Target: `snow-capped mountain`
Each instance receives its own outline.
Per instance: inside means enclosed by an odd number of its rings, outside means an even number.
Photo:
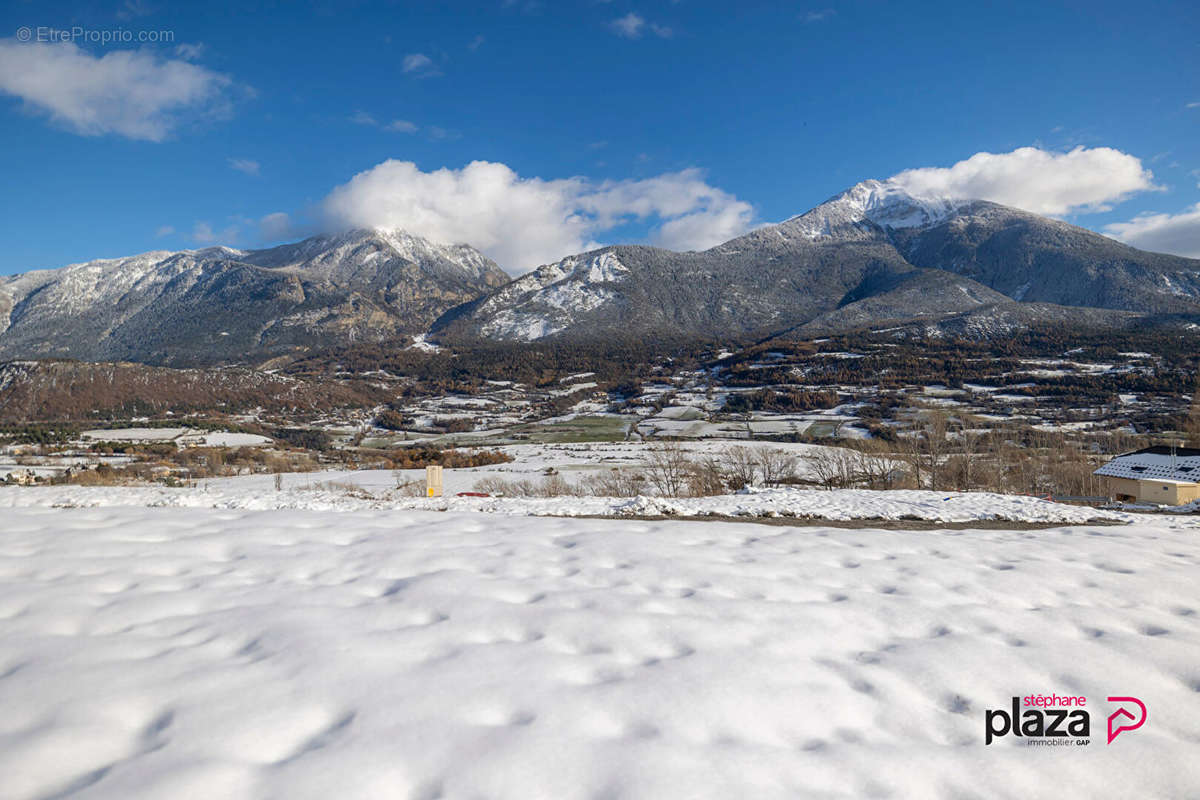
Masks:
[[[264,250],[239,250],[222,247],[176,252],[155,251],[125,258],[105,259],[0,278],[0,357],[49,357],[179,363],[256,358],[311,347],[385,338],[423,331],[443,312],[509,280],[488,258],[466,245],[441,245],[398,231],[355,230]]]
[[[893,229],[926,227],[948,218],[970,200],[945,197],[922,197],[911,194],[896,183],[868,180],[860,183],[811,210],[784,223],[812,240],[874,235],[877,228]]]
[[[610,251],[592,255],[571,256],[557,263],[545,265],[507,285],[490,296],[480,305],[480,312],[492,315],[482,328],[483,335],[496,338],[532,340],[552,335],[571,325],[575,315],[596,309],[617,298],[617,293],[611,285],[620,282],[630,274],[617,254]],[[541,309],[535,313],[521,308],[529,301],[534,301]]]
[[[742,337],[795,329],[811,335],[884,325],[915,325],[971,335],[995,335],[1054,320],[1073,325],[1126,327],[1152,315],[1157,324],[1200,322],[1200,261],[1140,251],[1087,230],[994,203],[958,198],[915,196],[893,182],[863,181],[796,218],[761,228],[702,252],[681,253],[645,246],[612,246],[562,259],[512,281],[487,258],[467,245],[443,245],[396,230],[354,230],[257,251],[218,247],[176,252],[158,251],[0,278],[0,359],[62,357],[178,365],[249,360],[357,342],[381,341],[428,331],[445,340],[460,337],[530,342],[549,337],[601,338]]]
[[[861,182],[802,215],[762,228],[703,252],[678,253],[650,247],[618,246],[605,248],[547,265],[480,300],[449,311],[434,327],[441,334],[529,341],[551,336],[698,335],[762,334],[800,326],[815,333],[907,321],[942,323],[969,313],[973,322],[958,329],[986,331],[990,319],[1003,319],[1006,332],[1023,321],[1041,324],[1056,314],[1076,325],[1127,325],[1139,315],[1200,315],[1200,260],[1140,251],[1085,229],[993,203],[963,198],[916,196],[894,182]]]

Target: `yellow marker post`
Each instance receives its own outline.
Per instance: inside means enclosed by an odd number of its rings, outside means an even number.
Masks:
[[[441,497],[443,494],[443,467],[439,465],[431,465],[426,467],[427,497]]]

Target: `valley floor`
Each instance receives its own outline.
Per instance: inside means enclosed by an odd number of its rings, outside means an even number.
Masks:
[[[1200,535],[1178,518],[1149,518],[1124,526],[1080,526],[1027,531],[918,531],[767,527],[750,524],[576,519],[390,509],[332,511],[134,507],[54,508],[43,506],[5,508],[0,536],[0,783],[5,798],[553,798],[585,798],[1100,797],[1179,798],[1200,796],[1200,590]],[[984,710],[1008,708],[1014,695],[1085,694],[1092,714],[1090,745],[1034,748],[1012,735],[984,745]],[[1139,696],[1150,710],[1146,725],[1105,744],[1106,696]]]
[[[0,508],[168,507],[256,510],[364,511],[370,510],[468,512],[521,516],[610,517],[743,517],[752,519],[789,518],[838,521],[875,520],[968,523],[991,521],[1044,524],[1127,523],[1151,520],[1160,525],[1200,527],[1200,520],[1190,506],[1158,515],[1062,504],[1031,496],[979,492],[790,488],[749,488],[733,494],[674,498],[653,496],[617,497],[563,494],[556,496],[469,496],[483,478],[542,479],[540,460],[445,471],[445,497],[412,496],[424,490],[424,470],[362,470],[244,476],[203,480],[192,487],[172,488],[157,484],[86,487],[68,485],[0,488]],[[559,473],[568,484],[586,472],[587,466],[562,465]]]

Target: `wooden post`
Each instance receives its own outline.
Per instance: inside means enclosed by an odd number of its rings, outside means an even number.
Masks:
[[[426,467],[427,497],[441,497],[443,494],[443,468],[439,465],[431,465]]]

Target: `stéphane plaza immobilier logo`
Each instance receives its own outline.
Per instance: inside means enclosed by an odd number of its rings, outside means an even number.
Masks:
[[[1092,720],[1087,697],[1052,693],[1012,696],[1010,709],[985,709],[985,745],[991,745],[995,739],[1010,736],[1022,739],[1026,745],[1055,746],[1085,746],[1091,743]],[[1119,734],[1139,728],[1147,721],[1147,707],[1140,699],[1129,696],[1107,696],[1107,744],[1111,746]]]

